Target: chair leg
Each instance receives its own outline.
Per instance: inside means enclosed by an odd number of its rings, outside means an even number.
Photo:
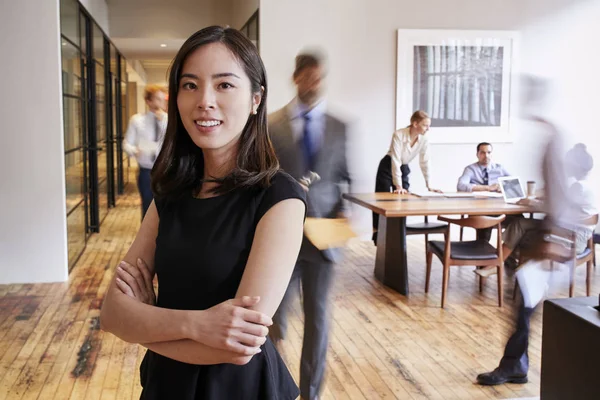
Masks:
[[[484,283],[484,279],[486,278],[480,275],[479,276],[479,291],[480,293],[483,291]],[[477,267],[477,269],[479,269],[482,267]]]
[[[426,274],[425,289],[425,293],[428,293],[430,280],[432,261],[432,259],[433,253],[428,251],[426,254]]]
[[[446,300],[447,289],[448,285],[449,273],[449,265],[444,265],[443,268],[443,273],[442,292],[441,307],[444,308]]]
[[[569,293],[569,297],[573,297],[574,291],[574,287],[575,273],[576,265],[574,262],[570,267],[570,276]]]
[[[497,278],[498,282],[498,303],[499,307],[503,307],[503,285],[504,287],[503,278],[504,273],[503,275],[504,270],[503,267],[503,263],[499,264],[497,268],[498,274]]]
[[[425,234],[425,246],[426,258],[427,256],[428,240],[428,234]]]
[[[591,260],[587,262],[586,279],[586,296],[590,297],[591,285],[591,278],[593,262],[592,260]]]
[[[464,227],[461,226],[460,229],[460,241],[463,241],[463,235]]]
[[[518,282],[519,281],[515,279],[515,283],[514,284],[512,298],[513,300],[516,299],[517,292],[519,287]]]

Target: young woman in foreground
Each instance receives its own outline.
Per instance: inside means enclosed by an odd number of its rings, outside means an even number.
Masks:
[[[164,143],[152,172],[152,182],[155,201],[150,207],[136,238],[110,285],[101,311],[101,327],[126,341],[143,344],[148,350],[140,368],[143,399],[295,399],[298,395],[298,389],[272,343],[267,339],[268,327],[287,287],[301,244],[305,211],[305,191],[288,175],[281,172],[267,133],[266,113],[267,87],[265,70],[255,46],[239,32],[231,28],[209,27],[194,34],[183,44],[172,65],[169,81],[169,121]],[[155,306],[152,282],[155,273],[158,279],[159,291]]]

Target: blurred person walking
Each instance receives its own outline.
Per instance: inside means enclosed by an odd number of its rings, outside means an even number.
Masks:
[[[123,148],[128,155],[135,158],[138,164],[138,173],[137,184],[141,199],[142,211],[142,219],[143,219],[153,199],[150,176],[152,168],[159,152],[161,144],[165,134],[167,125],[166,102],[166,88],[158,85],[148,85],[145,89],[144,96],[148,111],[143,114],[136,114],[131,117],[125,136],[123,144]]]
[[[299,181],[304,182],[303,177],[317,176],[321,179],[313,179],[307,190],[308,217],[335,218],[344,214],[340,183],[350,183],[346,157],[347,125],[329,114],[323,96],[324,79],[326,75],[324,61],[321,55],[314,53],[302,53],[297,56],[293,79],[297,89],[297,96],[286,106],[269,117],[269,132],[282,168]],[[325,370],[330,320],[329,312],[330,294],[334,273],[334,262],[339,249],[319,250],[304,236],[300,253],[293,276],[281,306],[273,318],[274,322],[270,335],[276,343],[285,337],[287,325],[286,316],[291,298],[300,280],[302,287],[305,320],[300,372],[300,390],[302,399],[311,400],[318,398],[322,385]]]

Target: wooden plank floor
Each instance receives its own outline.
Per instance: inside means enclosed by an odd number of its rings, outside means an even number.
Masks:
[[[333,323],[323,399],[507,399],[539,396],[541,337],[541,312],[533,316],[530,346],[531,369],[529,384],[482,387],[474,384],[475,375],[496,367],[513,324],[512,278],[507,278],[504,309],[496,306],[496,278],[490,277],[483,293],[479,293],[472,268],[452,269],[449,286],[448,307],[440,310],[441,268],[439,262],[434,263],[430,293],[424,294],[424,252],[423,237],[409,238],[410,297],[406,298],[382,286],[373,277],[374,246],[369,242],[355,241],[348,246],[345,260],[337,266],[333,304]],[[71,273],[69,283],[0,286],[0,399],[138,399],[140,392],[138,367],[145,351],[140,346],[127,344],[98,328],[99,309],[113,270],[130,245],[139,226],[139,201],[133,185],[129,185],[128,193],[118,201],[118,207],[112,210],[102,226],[102,233],[92,236],[82,257]],[[289,336],[283,343],[282,354],[297,381],[303,326],[300,304],[296,301],[290,316]],[[584,268],[580,268],[577,275],[576,295],[584,295]],[[593,287],[595,293],[600,291],[600,270],[594,270]],[[566,286],[553,295],[566,297]]]

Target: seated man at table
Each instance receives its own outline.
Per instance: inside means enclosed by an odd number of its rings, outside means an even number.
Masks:
[[[485,191],[500,192],[500,188],[498,182],[498,178],[511,175],[502,165],[492,162],[492,154],[493,148],[491,144],[486,142],[482,142],[477,145],[477,154],[478,162],[468,165],[464,170],[462,176],[458,179],[457,192],[466,192]]]
[[[491,144],[486,142],[482,142],[477,145],[477,154],[478,162],[468,165],[464,170],[462,176],[458,179],[457,188],[457,192],[470,192],[483,191],[500,192],[500,187],[497,180],[501,177],[510,176],[509,172],[501,165],[492,162],[492,156],[493,148]],[[492,228],[482,229],[477,230],[477,239],[482,239],[488,241],[491,239]]]

